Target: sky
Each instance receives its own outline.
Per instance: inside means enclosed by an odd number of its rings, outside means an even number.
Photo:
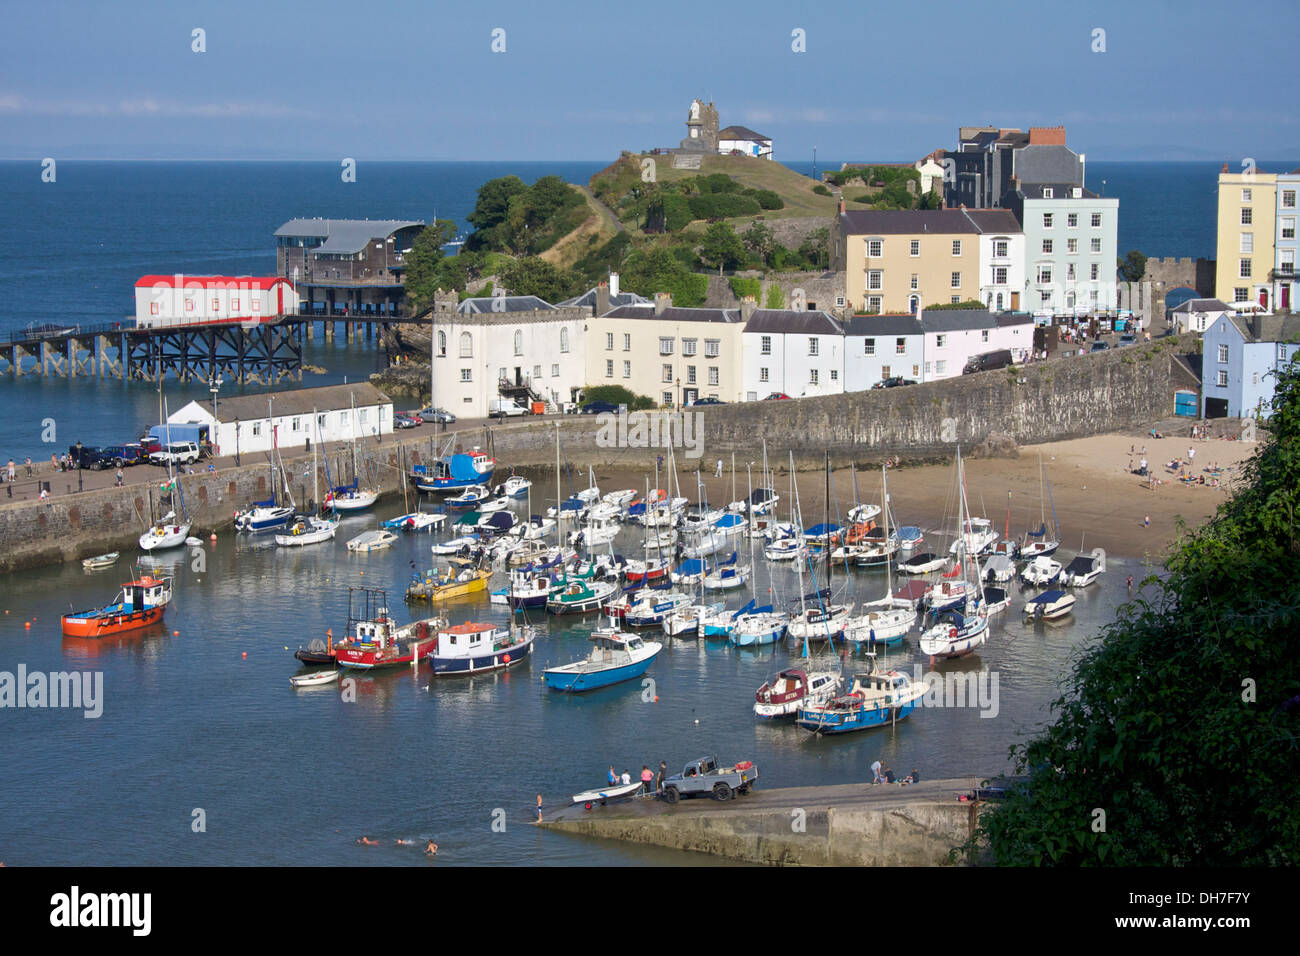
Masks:
[[[1290,0],[1246,4],[1164,0],[948,3],[794,2],[790,0],[611,2],[360,0],[45,2],[0,2],[0,158],[476,160],[602,160],[630,150],[678,145],[692,98],[714,101],[723,125],[744,124],[773,139],[776,158],[793,164],[818,156],[839,161],[911,161],[939,147],[954,148],[959,125],[1066,125],[1070,145],[1093,160],[1268,160],[1300,156],[1300,114],[1289,105],[1300,4]]]

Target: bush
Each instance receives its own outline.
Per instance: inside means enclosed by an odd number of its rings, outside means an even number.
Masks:
[[[761,281],[756,278],[748,278],[730,277],[729,284],[732,292],[738,299],[742,299],[746,296],[753,296],[757,302],[761,294]]]
[[[978,300],[967,300],[956,303],[939,303],[925,306],[923,311],[950,310],[984,310],[988,306]]]
[[[830,189],[826,186],[821,184],[817,184],[812,189],[813,192],[819,195],[829,197],[833,195]]]
[[[756,214],[762,211],[757,201],[747,196],[721,193],[710,193],[693,197],[688,201],[693,218],[708,220],[731,218]]]
[[[777,193],[771,190],[749,190],[747,194],[756,201],[762,210],[778,210],[784,208],[784,203]]]
[[[737,192],[742,189],[741,184],[724,173],[716,173],[705,176],[693,177],[693,183],[700,194],[716,194]]]
[[[781,289],[776,283],[772,283],[768,288],[764,307],[768,309],[781,309],[785,308],[785,298]]]
[[[627,405],[629,411],[655,409],[655,403],[650,397],[638,395],[621,385],[599,385],[584,387],[584,401],[589,402],[607,402],[618,405]]]

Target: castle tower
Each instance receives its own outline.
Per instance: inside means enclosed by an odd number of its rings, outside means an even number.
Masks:
[[[719,128],[718,113],[712,102],[705,104],[700,99],[694,99],[691,104],[686,123],[687,127],[687,136],[680,145],[683,151],[716,153],[718,149],[718,136]]]

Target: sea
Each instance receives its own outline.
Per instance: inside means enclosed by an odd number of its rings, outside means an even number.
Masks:
[[[333,687],[293,690],[294,648],[345,628],[350,596],[358,586],[383,589],[394,617],[405,622],[432,612],[402,600],[410,575],[433,564],[428,535],[403,536],[391,550],[362,555],[347,553],[342,541],[403,509],[397,502],[347,521],[336,542],[290,552],[265,539],[232,536],[160,556],[145,569],[175,575],[176,594],[163,626],[120,639],[80,641],[61,638],[59,615],[110,602],[142,556],[131,550],[110,571],[86,572],[77,564],[9,574],[0,585],[0,676],[77,670],[100,675],[102,711],[0,707],[0,860],[8,864],[429,865],[486,864],[695,865],[709,857],[560,835],[530,826],[537,793],[548,812],[603,781],[609,764],[634,775],[664,760],[673,770],[704,754],[756,761],[764,788],[866,780],[873,760],[929,777],[988,776],[1013,769],[1007,750],[1046,722],[1063,679],[1128,597],[1124,578],[1142,579],[1151,568],[1118,556],[1063,623],[1023,624],[1019,588],[976,657],[938,665],[942,672],[977,673],[996,694],[992,708],[922,708],[896,727],[838,737],[816,737],[789,724],[757,721],[751,711],[755,689],[780,669],[802,663],[800,647],[734,648],[724,642],[668,638],[645,679],[582,695],[556,695],[540,680],[544,667],[584,656],[593,621],[538,618],[536,654],[509,673],[432,681],[427,668],[358,676],[352,700]],[[352,184],[330,163],[59,162],[56,182],[43,183],[37,162],[0,162],[0,203],[10,227],[0,232],[0,334],[32,323],[121,321],[131,310],[133,281],[148,273],[262,274],[274,270],[273,231],[293,216],[454,219],[464,228],[482,182],[512,172],[529,181],[550,173],[583,183],[605,163],[362,163]],[[70,444],[129,440],[158,418],[155,388],[108,379],[0,379],[0,456],[44,458]],[[1214,256],[1215,164],[1091,163],[1089,187],[1121,197],[1120,247],[1162,256]],[[315,341],[305,360],[327,370],[306,380],[314,385],[356,380],[377,367],[371,347]],[[759,553],[753,589],[727,600],[786,603],[801,593],[788,567],[768,568]],[[478,596],[439,609],[452,620],[506,620],[508,612]],[[905,669],[926,668],[914,634],[875,663]],[[858,600],[882,596],[885,576],[864,570],[849,577]],[[167,382],[163,394],[172,407],[208,395],[207,386]],[[870,666],[860,651],[828,657],[847,674]],[[398,839],[441,844],[435,863]],[[640,538],[628,530],[616,548],[636,555]],[[43,441],[51,419],[58,438]],[[357,846],[364,834],[382,845]]]

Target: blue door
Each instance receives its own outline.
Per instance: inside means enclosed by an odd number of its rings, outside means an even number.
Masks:
[[[1198,403],[1196,393],[1189,391],[1178,391],[1175,395],[1175,411],[1177,416],[1195,418],[1198,414]]]

